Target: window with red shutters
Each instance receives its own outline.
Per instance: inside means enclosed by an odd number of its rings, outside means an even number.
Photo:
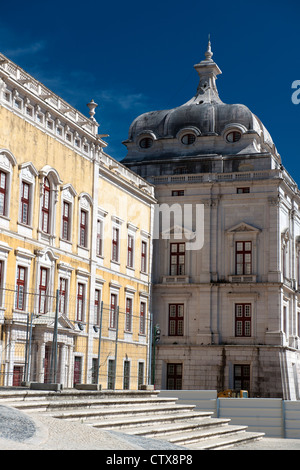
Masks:
[[[126,305],[125,324],[125,331],[128,332],[132,332],[132,305],[133,303],[131,298],[126,298]]]
[[[236,244],[236,275],[248,275],[252,274],[252,242],[250,241],[237,241]]]
[[[26,268],[18,265],[17,269],[17,273],[16,292],[16,297],[15,308],[19,309],[20,310],[24,310],[25,308],[25,296],[26,276]]]
[[[179,275],[184,275],[185,273],[185,243],[171,243],[170,246],[170,273],[172,276]]]
[[[80,283],[78,283],[77,300],[77,321],[83,321],[84,317],[84,311],[85,293],[85,288],[84,284]]]
[[[147,243],[144,241],[142,241],[141,248],[141,271],[145,273],[147,272]]]
[[[114,329],[116,328],[116,324],[117,306],[117,294],[111,294],[110,303],[110,320],[109,324],[110,328]]]
[[[103,252],[103,223],[101,220],[97,220],[97,228],[96,247],[96,253],[98,256],[102,256]]]
[[[63,204],[62,224],[62,238],[65,240],[70,240],[70,210],[71,204],[67,202],[64,201]]]
[[[46,233],[50,233],[50,217],[51,213],[50,208],[51,201],[49,200],[51,199],[50,194],[50,183],[48,179],[49,178],[44,178],[43,187],[42,208],[42,231]]]
[[[26,224],[24,225],[29,225],[29,216],[30,196],[30,185],[27,183],[23,181],[22,184],[21,206],[21,223]]]
[[[67,279],[63,278],[60,278],[59,300],[59,312],[62,314],[66,315],[67,311]]]
[[[146,304],[145,302],[141,302],[140,305],[140,324],[139,333],[142,335],[144,335],[146,331]]]
[[[129,267],[133,267],[133,259],[134,241],[134,237],[130,235],[128,235],[128,245],[127,250],[128,248],[127,255],[127,266]]]
[[[184,330],[183,325],[184,327],[184,305],[182,304],[169,304],[169,336],[183,336]]]
[[[0,215],[6,215],[6,208],[7,190],[7,175],[5,172],[1,171],[0,172]]]
[[[251,335],[251,304],[249,303],[238,303],[240,304],[235,304],[235,336],[238,337],[250,337]]]
[[[80,213],[80,245],[83,247],[87,247],[87,213],[85,210],[81,210]]]
[[[119,228],[113,227],[112,246],[112,261],[119,262]]]
[[[48,269],[46,268],[40,268],[40,273],[39,294],[39,313],[46,313],[47,307],[47,296],[46,296],[48,277]]]
[[[95,290],[94,309],[94,319],[95,325],[100,325],[100,317],[101,299],[101,291],[98,289]]]

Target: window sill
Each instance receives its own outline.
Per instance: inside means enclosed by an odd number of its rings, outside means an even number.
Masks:
[[[60,242],[61,242],[71,245],[72,245],[72,241],[67,239],[65,239],[61,237],[59,238]]]
[[[33,230],[33,228],[30,224],[26,224],[19,221],[16,223],[22,227],[26,228],[27,229]]]
[[[89,251],[89,248],[87,246],[83,246],[79,244],[78,243],[77,248],[80,249],[84,250]]]

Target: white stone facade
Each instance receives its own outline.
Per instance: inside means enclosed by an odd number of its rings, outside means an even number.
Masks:
[[[215,85],[216,75],[221,72],[213,61],[209,43],[206,59],[195,67],[200,77],[200,83],[195,97],[183,106],[172,110],[146,114],[136,119],[130,128],[128,140],[124,142],[128,149],[125,164],[155,185],[158,204],[179,205],[183,214],[185,205],[204,205],[204,244],[200,250],[187,250],[187,238],[167,237],[165,232],[154,242],[153,271],[153,315],[161,330],[160,340],[156,346],[155,363],[155,384],[158,389],[247,389],[251,397],[281,397],[285,399],[299,399],[300,347],[300,274],[300,200],[298,187],[282,165],[280,156],[268,132],[256,116],[240,105],[225,105],[219,99]],[[195,216],[187,229],[191,232],[197,232]],[[180,225],[174,217],[169,233]],[[182,136],[190,137],[189,146]]]

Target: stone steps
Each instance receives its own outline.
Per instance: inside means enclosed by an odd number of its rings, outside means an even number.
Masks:
[[[172,444],[190,449],[215,449],[227,448],[242,442],[263,438],[263,433],[247,433],[247,426],[232,426],[229,419],[212,418],[212,412],[195,410],[195,406],[190,404],[179,404],[176,397],[159,397],[159,392],[147,391],[104,391],[62,390],[57,392],[23,389],[21,390],[0,390],[0,404],[13,407],[23,412],[37,414],[41,413],[54,418],[72,421],[79,421],[87,425],[107,431],[111,430],[142,437],[167,441]]]
[[[189,422],[188,427],[192,426],[193,421],[199,419],[203,419],[210,416],[210,413],[203,412],[189,412],[188,417],[186,413],[180,413],[177,409],[174,413],[170,412],[157,415],[158,414],[153,415],[152,413],[147,415],[141,414],[138,416],[127,416],[122,415],[117,418],[111,418],[107,421],[94,419],[95,420],[86,420],[85,424],[95,427],[107,430],[120,430],[123,432],[127,432],[131,434],[135,434],[146,435],[148,429],[149,435],[152,434],[152,426],[154,430],[161,429],[162,425],[169,424],[174,430],[176,424],[188,421]],[[198,421],[196,426],[199,426]]]
[[[124,407],[114,406],[117,404],[111,404],[113,405],[83,410],[73,409],[68,411],[54,412],[48,412],[52,417],[57,418],[71,420],[78,420],[83,421],[87,419],[110,419],[116,416],[129,416],[130,420],[133,416],[142,415],[144,417],[148,415],[167,415],[173,412],[175,407],[177,411],[188,413],[194,409],[193,405],[167,405],[169,404],[158,405],[148,404],[147,406],[135,405]]]

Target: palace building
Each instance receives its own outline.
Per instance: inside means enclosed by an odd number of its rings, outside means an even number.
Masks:
[[[0,53],[0,386],[20,385],[24,382],[57,382],[68,388],[81,383],[93,383],[109,389],[137,389],[140,385],[148,383],[150,350],[149,339],[150,326],[149,303],[151,272],[154,186],[109,156],[105,151],[107,145],[98,131],[98,124],[94,117],[96,105],[93,100],[89,104],[89,117],[85,116]]]
[[[158,389],[248,390],[250,397],[281,397],[285,399],[299,399],[300,347],[300,199],[298,186],[286,170],[270,135],[258,117],[242,104],[225,104],[220,99],[215,82],[221,71],[212,58],[210,41],[204,59],[194,66],[199,76],[199,84],[195,95],[186,103],[174,109],[148,112],[137,117],[130,126],[128,139],[122,143],[129,149],[122,163],[155,186],[155,194],[164,219],[170,218],[168,230],[158,227],[159,236],[154,241],[153,274],[153,307],[154,323],[159,325],[161,331],[160,340],[156,346],[155,384]],[[198,245],[191,243],[198,235],[203,241]],[[185,211],[192,207],[192,216],[185,218]]]

